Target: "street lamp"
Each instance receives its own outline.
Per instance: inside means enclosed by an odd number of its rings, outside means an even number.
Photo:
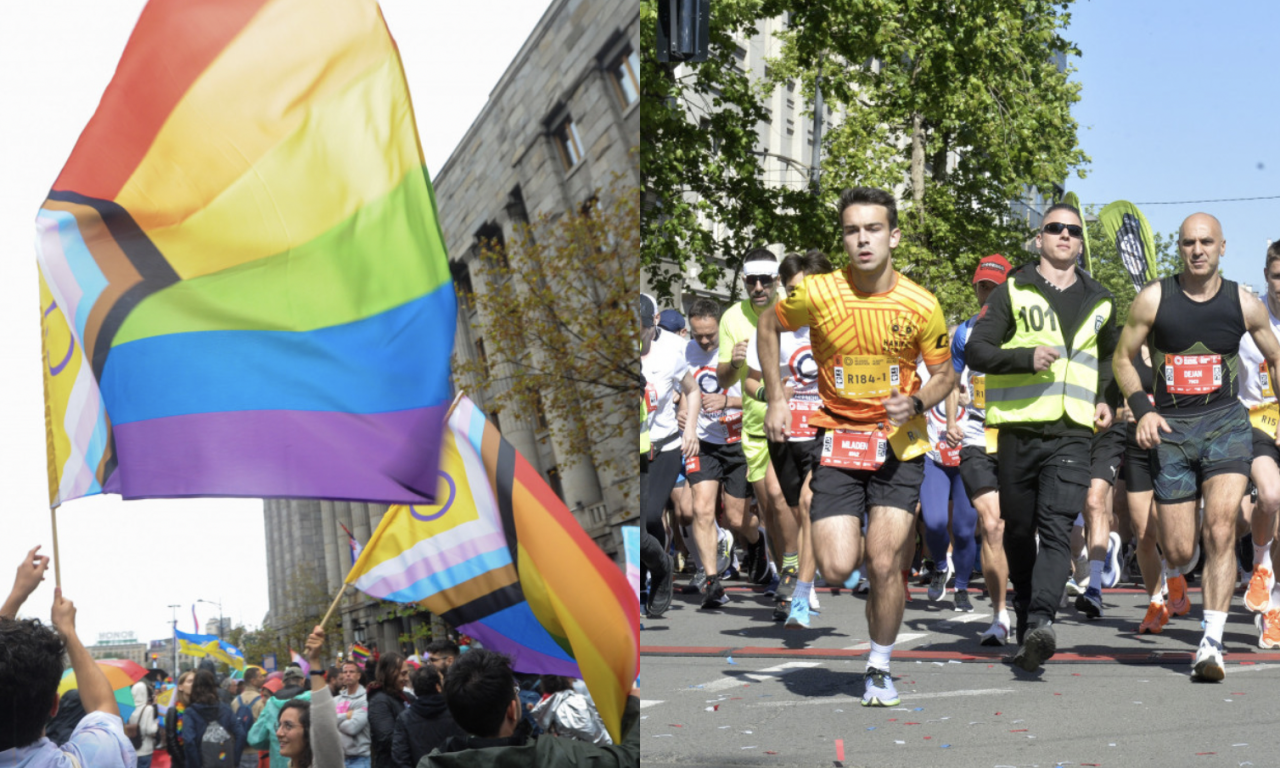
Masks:
[[[173,648],[173,666],[171,673],[175,680],[178,673],[178,641],[176,635],[176,627],[177,623],[176,614],[176,610],[182,606],[173,604],[168,606],[173,610],[173,617],[172,621],[173,627],[173,634],[171,640]]]
[[[222,604],[219,602],[197,599],[197,603],[204,603],[217,606],[219,611],[218,632],[218,637],[220,641],[223,640],[223,625]]]

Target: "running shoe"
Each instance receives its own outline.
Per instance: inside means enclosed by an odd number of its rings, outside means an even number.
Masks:
[[[772,578],[772,579],[762,594],[772,597],[777,596],[778,590],[781,582],[781,578],[775,571]]]
[[[855,569],[845,581],[842,585],[846,588],[852,590],[856,589],[862,581],[862,575],[860,569]]]
[[[718,535],[716,553],[716,574],[723,574],[730,569],[732,564],[733,546],[733,537],[725,530],[719,528]]]
[[[1084,614],[1091,619],[1097,619],[1103,617],[1103,609],[1101,592],[1098,588],[1090,586],[1082,595],[1076,598],[1075,605],[1076,609]]]
[[[935,565],[933,561],[929,559],[923,560],[920,568],[916,575],[918,585],[925,585],[930,583],[932,578],[935,573]]]
[[[969,594],[967,589],[956,589],[954,595],[954,611],[959,612],[972,612],[974,607],[970,599]]]
[[[1205,682],[1218,682],[1224,679],[1225,673],[1225,667],[1222,653],[1223,649],[1222,644],[1205,636],[1201,642],[1195,657],[1191,677],[1192,681]]]
[[[1190,610],[1190,602],[1187,593],[1187,583],[1184,575],[1179,575],[1175,577],[1166,579],[1168,590],[1167,605],[1171,616],[1182,616],[1188,614]]]
[[[1140,634],[1148,633],[1153,634],[1160,634],[1163,630],[1164,626],[1168,623],[1170,615],[1166,604],[1151,602],[1147,610],[1146,614],[1137,631]]]
[[[771,618],[775,622],[781,622],[786,620],[790,613],[791,600],[779,599],[775,601]]]
[[[1066,592],[1068,596],[1074,597],[1082,595],[1086,588],[1081,587],[1074,577],[1075,576],[1071,576],[1066,583]]]
[[[853,591],[857,594],[865,594],[869,593],[870,587],[868,578],[860,577]]]
[[[1255,623],[1259,632],[1258,647],[1262,649],[1275,649],[1280,648],[1280,609],[1272,609],[1264,613],[1260,613],[1255,616]]]
[[[1010,629],[1008,623],[1007,614],[1001,614],[995,619],[990,627],[980,636],[980,644],[983,646],[992,646],[996,647],[1003,646],[1007,641]]]
[[[1046,661],[1056,653],[1056,635],[1050,622],[1046,622],[1028,630],[1021,646],[1012,659],[1013,664],[1028,672],[1034,672]]]
[[[752,584],[767,584],[770,561],[767,554],[765,536],[761,533],[755,544],[748,545],[744,569],[748,574]]]
[[[927,594],[930,601],[938,601],[945,597],[947,592],[946,586],[951,576],[952,570],[950,560],[948,560],[944,569],[935,569],[930,581]]]
[[[729,599],[724,590],[719,578],[713,577],[707,579],[702,591],[702,599],[701,608],[706,609],[718,608],[728,603]]]
[[[789,630],[810,628],[810,606],[808,600],[804,598],[798,598],[790,601],[789,610],[784,627]]]
[[[1270,607],[1270,594],[1275,582],[1275,577],[1271,570],[1258,564],[1253,570],[1245,597],[1244,602],[1247,608],[1251,611],[1261,613],[1267,612]]]
[[[1113,531],[1109,534],[1107,550],[1103,565],[1102,580],[1101,588],[1114,588],[1119,581],[1121,571],[1119,559],[1121,548],[1121,540],[1119,534]]]
[[[901,702],[889,672],[870,667],[868,667],[864,675],[864,693],[860,704],[865,707],[891,707],[896,706]]]
[[[783,600],[790,601],[794,593],[798,579],[798,569],[791,567],[786,567],[782,569],[778,583],[775,590],[775,595],[778,599]]]
[[[672,600],[674,568],[674,560],[664,551],[662,552],[664,569],[661,573],[652,573],[651,591],[647,609],[647,617],[653,619],[659,618],[669,609]]]
[[[703,590],[707,581],[707,577],[705,572],[702,568],[698,568],[687,584],[681,587],[681,594],[700,594]]]

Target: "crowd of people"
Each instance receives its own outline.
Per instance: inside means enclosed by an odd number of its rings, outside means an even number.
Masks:
[[[776,254],[762,247],[745,254],[741,271],[745,299],[725,308],[709,298],[696,298],[683,314],[641,296],[645,420],[641,435],[642,561],[648,580],[646,615],[659,619],[669,610],[682,560],[695,570],[681,590],[707,611],[727,604],[723,580],[737,575],[774,597],[773,618],[789,629],[809,628],[820,608],[815,582],[866,592],[870,643],[862,705],[891,707],[900,703],[889,667],[913,574],[922,579],[931,602],[950,598],[955,611],[974,611],[970,577],[980,571],[994,620],[976,641],[989,647],[1015,642],[1011,663],[1033,673],[1058,650],[1057,613],[1072,603],[1086,621],[1104,615],[1106,593],[1127,571],[1145,587],[1149,607],[1133,624],[1137,633],[1160,633],[1171,619],[1191,612],[1186,577],[1201,574],[1204,630],[1191,666],[1193,681],[1223,680],[1222,634],[1233,592],[1242,582],[1262,648],[1280,648],[1280,599],[1272,567],[1280,493],[1279,411],[1271,374],[1280,368],[1280,243],[1270,245],[1262,262],[1267,291],[1262,300],[1218,270],[1226,242],[1218,219],[1200,212],[1183,221],[1176,241],[1182,271],[1147,284],[1127,309],[1080,265],[1084,231],[1081,213],[1066,203],[1048,207],[1034,241],[1038,254],[1020,266],[995,253],[981,259],[971,279],[980,311],[950,328],[935,294],[894,269],[893,256],[901,237],[892,193],[856,187],[841,194],[838,214],[848,266],[837,271],[822,252]]]
[[[318,625],[305,643],[309,672],[294,664],[269,675],[249,666],[241,679],[218,677],[210,660],[177,676],[166,709],[161,708],[151,679],[138,680],[129,691],[135,708],[125,721],[108,678],[75,634],[75,606],[56,589],[50,625],[17,613],[44,577],[49,561],[36,547],[22,560],[10,596],[0,608],[0,724],[0,764],[37,768],[150,768],[161,755],[174,768],[451,768],[513,766],[580,766],[594,768],[633,768],[639,764],[639,700],[633,692],[624,711],[621,743],[613,744],[582,681],[557,676],[516,674],[507,656],[482,648],[461,649],[448,639],[429,643],[426,663],[416,666],[398,653],[382,653],[368,669],[350,660],[326,670],[321,653],[326,634]],[[76,676],[76,687],[59,698],[65,658]]]

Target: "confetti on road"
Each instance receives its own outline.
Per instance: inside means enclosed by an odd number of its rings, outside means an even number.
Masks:
[[[727,658],[727,663],[733,665],[737,665],[737,662],[733,659],[732,655],[725,658]]]
[[[842,739],[836,739],[835,742],[836,756],[836,760],[840,762],[844,761],[844,743]]]

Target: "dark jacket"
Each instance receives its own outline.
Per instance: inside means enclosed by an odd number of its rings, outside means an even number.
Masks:
[[[370,753],[372,768],[390,768],[394,765],[392,755],[392,744],[396,722],[405,711],[410,698],[401,691],[391,691],[381,687],[378,683],[374,683],[367,688],[368,713],[370,733]]]
[[[448,710],[443,694],[434,694],[418,698],[398,718],[395,726],[392,744],[392,757],[396,768],[415,768],[422,757],[439,747],[451,736],[465,736],[465,732],[456,724]]]
[[[175,690],[172,702],[164,718],[165,722],[165,736],[164,747],[171,759],[171,768],[186,768],[184,746],[179,743],[177,726],[185,720],[185,713],[179,714],[178,710],[177,693]]]
[[[452,738],[441,748],[428,755],[421,764],[421,768],[554,768],[561,766],[576,768],[637,768],[640,764],[639,734],[639,699],[634,695],[628,698],[622,722],[622,740],[620,744],[601,746],[569,738],[547,735],[529,737],[526,722],[522,722],[515,736],[504,739],[485,739],[476,737]]]
[[[211,722],[217,721],[235,740],[233,763],[238,765],[245,745],[247,735],[243,727],[227,705],[220,702],[216,704],[191,704],[184,711],[183,748],[185,768],[202,768],[201,755],[201,738]]]
[[[1040,274],[1035,261],[1021,266],[1010,275],[1009,280],[1017,282],[1020,286],[1033,285],[1048,303],[1061,323],[1064,341],[1068,350],[1083,320],[1089,316],[1088,311],[1104,298],[1112,299],[1112,312],[1097,334],[1099,350],[1098,391],[1095,402],[1106,402],[1115,410],[1120,401],[1119,391],[1114,382],[1112,359],[1120,334],[1115,319],[1114,296],[1082,269],[1076,267],[1076,275],[1083,287],[1083,297],[1077,305],[1067,299],[1062,292],[1050,286]],[[995,289],[979,314],[965,347],[966,361],[972,371],[987,374],[1013,374],[1034,372],[1034,347],[1003,348],[1018,332],[1017,318],[1013,316],[1008,281]],[[1091,427],[1077,425],[1064,418],[1051,424],[1025,426],[1047,434],[1071,434],[1092,435]]]

